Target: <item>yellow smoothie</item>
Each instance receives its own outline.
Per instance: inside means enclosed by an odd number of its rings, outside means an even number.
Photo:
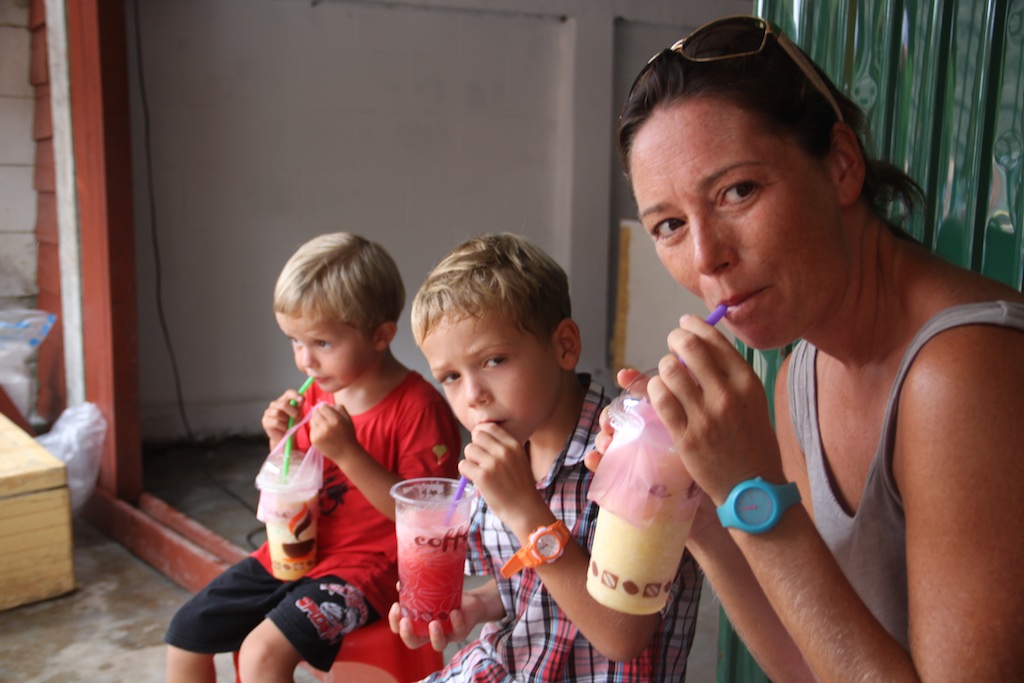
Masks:
[[[665,505],[646,529],[641,529],[606,509],[599,511],[586,586],[591,596],[602,605],[623,613],[642,615],[656,613],[665,606],[676,574],[700,496],[682,508]]]

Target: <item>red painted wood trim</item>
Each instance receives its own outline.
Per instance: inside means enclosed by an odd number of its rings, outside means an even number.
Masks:
[[[64,380],[65,370],[62,339],[63,333],[60,318],[60,299],[41,290],[37,300],[38,309],[56,313],[58,318],[46,339],[40,346],[37,356],[37,369],[39,377],[36,405],[36,411],[45,424],[40,428],[46,432],[66,408],[66,394]]]
[[[49,77],[47,32],[44,24],[30,28],[30,56],[29,83],[35,86],[43,85],[49,83]]]
[[[211,531],[201,524],[152,494],[144,493],[139,498],[139,509],[196,545],[218,558],[230,564],[234,564],[249,555],[245,550],[221,536]]]
[[[129,94],[127,80],[126,26],[123,3],[118,0],[82,0],[66,3],[71,111],[81,241],[83,326],[86,398],[97,405],[109,423],[101,464],[98,487],[118,498],[134,503],[142,492],[142,469],[138,401],[138,365],[130,140]]]
[[[37,192],[55,192],[55,173],[53,143],[52,138],[37,140],[35,147],[34,171],[33,176],[33,187]]]
[[[138,508],[113,497],[101,489],[96,489],[95,493],[81,511],[82,516],[103,533],[119,543],[173,581],[192,592],[196,592],[223,571],[229,565],[157,521]]]
[[[55,192],[37,192],[36,229],[37,239],[53,245],[58,245],[58,224],[56,200]],[[59,280],[52,289],[59,292]]]
[[[29,28],[33,30],[42,26],[45,26],[45,0],[31,0],[29,6]]]
[[[37,141],[52,139],[52,113],[50,101],[51,99],[51,90],[48,83],[44,83],[35,86],[34,92],[33,139]]]
[[[36,367],[38,390],[35,410],[46,423],[54,422],[66,406],[66,395],[60,276],[53,147],[52,140],[51,94],[46,47],[45,9],[43,0],[31,0],[29,25],[31,32],[30,79],[34,86],[34,105],[33,138],[36,143],[36,167],[34,173],[34,185],[37,195],[37,213],[35,232],[38,244],[37,253],[37,308],[57,315],[57,323],[39,349]]]

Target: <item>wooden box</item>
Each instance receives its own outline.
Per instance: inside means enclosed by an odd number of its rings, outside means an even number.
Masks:
[[[0,610],[52,597],[71,591],[74,587],[74,572],[70,501],[65,465],[43,448],[30,436],[4,416],[0,414]]]

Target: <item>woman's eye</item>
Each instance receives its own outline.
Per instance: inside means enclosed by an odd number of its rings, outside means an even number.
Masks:
[[[656,239],[668,237],[674,234],[686,225],[686,221],[676,218],[670,218],[662,221],[655,225],[650,234]]]
[[[755,183],[751,181],[744,181],[729,188],[726,193],[728,200],[732,202],[740,201],[749,197],[756,191],[757,187]]]

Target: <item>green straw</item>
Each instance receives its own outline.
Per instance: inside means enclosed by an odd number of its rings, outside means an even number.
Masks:
[[[293,441],[293,437],[289,436],[284,446],[283,456],[282,477],[286,479],[288,477]],[[310,376],[305,381],[297,391],[302,396],[305,392],[314,381],[314,377]],[[289,431],[294,425],[294,418],[289,416],[288,425]],[[289,404],[293,406],[297,405],[297,401],[293,399]]]

